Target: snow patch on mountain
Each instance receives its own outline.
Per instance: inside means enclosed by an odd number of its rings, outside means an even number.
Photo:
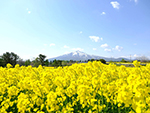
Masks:
[[[105,59],[107,61],[113,60],[114,61],[121,61],[122,58],[116,58],[118,59],[112,58],[108,58],[100,56],[92,55],[90,55],[78,50],[79,51],[70,52],[72,53],[67,53],[63,55],[57,57],[51,58],[50,57],[49,61],[53,61],[54,59],[59,60],[72,60],[81,61],[79,60],[84,61],[90,59]],[[123,58],[126,60],[129,60],[125,58]]]

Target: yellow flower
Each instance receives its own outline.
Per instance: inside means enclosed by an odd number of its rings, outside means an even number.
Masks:
[[[5,113],[9,108],[14,110],[16,106],[18,110],[17,112],[31,112],[32,109],[34,112],[41,113],[45,112],[70,113],[74,111],[74,107],[82,103],[82,110],[86,107],[92,109],[87,112],[102,112],[102,109],[106,109],[106,105],[120,107],[119,109],[129,107],[133,109],[130,113],[134,111],[138,113],[149,113],[150,109],[150,100],[149,96],[150,92],[150,86],[149,82],[150,78],[150,65],[148,64],[145,66],[140,66],[140,62],[134,61],[133,63],[135,67],[116,66],[115,64],[106,65],[97,61],[79,64],[73,64],[72,66],[60,67],[59,68],[45,67],[40,66],[37,68],[30,66],[26,67],[17,65],[13,69],[11,64],[7,64],[7,68],[0,67],[0,97],[1,105],[0,112]],[[79,109],[78,112],[82,112]]]
[[[9,63],[5,66],[8,68],[14,67]]]

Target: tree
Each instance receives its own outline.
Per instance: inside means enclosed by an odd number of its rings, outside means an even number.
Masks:
[[[55,59],[52,64],[54,66],[58,67],[58,63],[56,59]]]
[[[53,66],[57,67],[62,66],[62,60],[57,60],[55,59],[52,64],[52,66]]]
[[[104,64],[106,64],[106,61],[103,59],[98,60],[100,61]]]
[[[148,62],[149,60],[149,58],[143,55],[144,56],[140,56],[136,58],[138,60],[142,62]]]
[[[19,58],[20,57],[16,54],[12,52],[11,53],[7,52],[5,53],[0,57],[4,60],[4,63],[5,67],[7,63],[9,63],[14,66],[16,65],[17,61]]]
[[[73,60],[70,60],[69,63],[73,63]]]
[[[88,59],[88,62],[92,60]]]
[[[49,62],[47,58],[45,61],[45,65],[48,66],[49,66]]]
[[[49,63],[51,67],[53,63],[53,62],[51,60]]]
[[[30,59],[29,59],[25,61],[25,66],[27,66],[31,64],[31,63]]]
[[[25,65],[25,61],[22,60],[24,59],[20,59],[17,61],[17,65],[18,64],[21,66]]]
[[[42,66],[44,65],[44,61],[46,57],[45,55],[39,54],[39,60]]]
[[[12,52],[11,52],[12,64],[14,67],[17,63],[18,58],[19,60],[19,56],[16,54]]]
[[[62,66],[62,60],[61,60],[56,61],[58,62],[58,66]]]
[[[128,62],[126,60],[122,59],[121,62]]]
[[[36,59],[31,62],[33,62],[33,66],[35,67],[39,67],[37,66],[41,65],[41,63],[38,57]]]
[[[62,66],[67,66],[67,61],[62,61]]]
[[[91,59],[91,62],[96,61],[93,59]]]
[[[88,60],[83,61],[86,62],[88,62]]]
[[[0,60],[0,66],[4,67],[5,65],[4,66],[4,61],[1,57]]]

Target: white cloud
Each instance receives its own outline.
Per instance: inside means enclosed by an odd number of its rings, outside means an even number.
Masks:
[[[93,48],[94,51],[98,49],[97,48]]]
[[[80,34],[82,34],[82,31],[80,31]]]
[[[139,1],[137,0],[131,0],[129,1],[134,1],[136,3]]]
[[[69,46],[64,45],[64,48],[69,48]]]
[[[71,53],[67,51],[65,52],[63,53],[66,54]]]
[[[117,45],[115,48],[115,50],[120,51],[124,48]]]
[[[138,57],[138,55],[136,54],[132,55],[135,57]]]
[[[131,0],[129,1],[134,1],[136,3],[139,1],[137,0]]]
[[[130,56],[119,56],[123,58],[128,58],[129,60]]]
[[[117,46],[114,47],[116,48],[112,48],[106,43],[104,44],[102,44],[101,47],[104,48],[104,51],[112,51],[113,50],[120,51],[124,48],[122,47],[117,45]]]
[[[79,48],[72,48],[73,51],[79,51],[77,50],[82,51],[85,49]]]
[[[51,43],[50,46],[55,46],[55,44],[53,43]]]
[[[103,12],[102,11],[101,15],[105,15],[107,13]]]
[[[112,4],[113,8],[118,9],[120,8],[120,4],[116,1],[111,2],[109,3]]]
[[[139,0],[134,0],[135,3],[139,2],[137,1]]]
[[[112,52],[110,51],[112,50],[107,48],[105,49],[103,50],[105,51]]]
[[[32,11],[28,11],[29,15],[31,12]]]
[[[25,9],[28,10],[28,9],[29,8]]]
[[[106,48],[109,47],[107,43],[101,45],[102,48]]]
[[[99,38],[98,36],[89,36],[90,39],[96,42],[98,42]]]
[[[100,39],[101,40],[103,40],[102,36]]]

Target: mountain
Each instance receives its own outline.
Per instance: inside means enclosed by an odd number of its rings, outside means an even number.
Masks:
[[[121,58],[110,58],[99,56],[94,55],[90,55],[80,51],[76,51],[74,52],[73,52],[66,54],[56,57],[48,59],[50,61],[52,61],[56,59],[57,60],[72,60],[81,61],[79,60],[84,61],[90,59],[105,59],[107,61],[112,61],[110,60],[115,61],[121,61],[122,59],[126,60],[130,60],[129,59],[120,57]]]

